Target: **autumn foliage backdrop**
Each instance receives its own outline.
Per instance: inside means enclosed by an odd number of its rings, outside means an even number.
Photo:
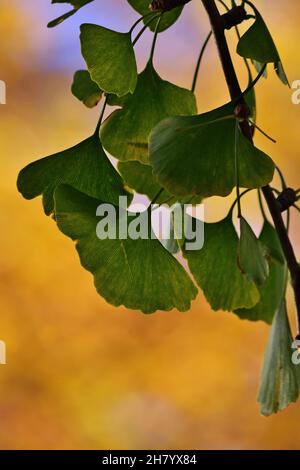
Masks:
[[[18,170],[31,161],[72,145],[90,134],[99,112],[86,109],[69,93],[73,72],[84,65],[80,55],[78,33],[80,23],[89,21],[125,31],[137,16],[124,0],[98,0],[54,30],[47,30],[46,23],[65,10],[65,6],[50,6],[50,0],[1,0],[0,9],[0,79],[7,83],[7,105],[0,105],[0,189],[1,193],[0,338],[7,343],[8,364],[0,367],[0,449],[35,449],[80,448],[92,449],[185,448],[239,448],[279,448],[299,449],[298,425],[300,416],[300,404],[293,405],[282,414],[268,418],[261,417],[255,401],[262,355],[269,328],[264,324],[241,321],[232,314],[211,311],[201,293],[189,313],[181,314],[176,311],[145,316],[138,312],[109,306],[96,293],[91,284],[90,274],[81,269],[72,243],[58,232],[53,222],[42,215],[41,200],[26,203],[16,191],[15,182]],[[272,76],[267,82],[262,80],[258,86],[258,124],[278,140],[276,146],[259,135],[257,142],[286,170],[291,186],[299,184],[299,125],[300,107],[291,104],[291,91]],[[207,34],[209,26],[199,0],[187,6],[180,21],[160,37],[156,63],[162,77],[189,88],[200,44]],[[300,6],[298,1],[258,0],[257,4],[265,14],[277,43],[290,81],[300,79],[299,22]],[[197,93],[199,110],[204,111],[224,103],[228,98],[215,47],[212,41],[201,71]],[[211,200],[206,206],[207,220],[218,220],[231,202],[229,197],[224,204]],[[145,61],[151,38],[148,32],[137,48],[141,68]],[[292,223],[293,240],[299,249],[299,224]],[[255,219],[255,199],[252,200],[250,218],[259,230],[260,221]],[[237,63],[244,85],[248,80],[239,59]]]

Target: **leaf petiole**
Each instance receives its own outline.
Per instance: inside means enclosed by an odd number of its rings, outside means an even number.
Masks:
[[[149,207],[148,209],[152,207],[150,206],[153,206],[156,202],[162,193],[165,191],[164,188],[161,188],[158,192],[154,197],[151,202],[150,201]]]
[[[239,171],[239,166],[238,145],[238,136],[239,128],[238,121],[236,121],[235,126],[235,168],[236,188],[236,193],[237,199],[236,197],[238,209],[238,218],[241,218],[242,214],[240,198],[240,192]]]
[[[134,23],[130,29],[129,32],[129,34],[132,34],[134,30],[139,24],[141,22],[147,18],[151,15],[153,15],[153,12],[150,12],[148,13],[143,16],[142,16],[136,21]]]
[[[197,62],[193,78],[192,86],[191,87],[191,91],[194,92],[196,87],[198,76],[199,71],[203,56],[210,39],[212,35],[212,31],[210,31],[205,40],[201,48],[199,56]]]
[[[287,185],[284,177],[282,172],[278,166],[276,164],[275,168],[279,176],[281,182],[282,190],[286,189],[287,187]]]
[[[277,143],[275,142],[277,141],[270,136],[264,131],[255,123],[250,119],[249,118],[249,123],[255,128],[263,135],[269,140],[273,142],[273,143]]]
[[[259,205],[264,221],[268,222],[268,218],[267,218],[265,210],[263,206],[263,203],[261,193],[259,188],[257,192],[258,193],[258,197]]]
[[[155,29],[154,34],[153,40],[150,53],[150,57],[149,59],[152,64],[153,62],[153,60],[155,49],[156,44],[159,31],[160,22],[161,22],[163,15],[163,11],[159,16],[158,21],[157,21]]]
[[[106,94],[105,98],[101,111],[100,115],[95,131],[95,135],[99,134],[100,129],[103,119],[106,107],[107,105],[108,97]]]
[[[147,21],[143,27],[139,32],[135,38],[132,42],[132,45],[135,46],[135,45],[140,38],[146,30],[151,23],[161,15],[161,13],[160,13],[153,16]]]
[[[232,213],[235,207],[238,202],[238,199],[235,199],[235,200],[231,206],[228,212],[228,214]],[[253,191],[253,188],[249,188],[245,190],[241,193],[240,194],[240,199],[245,195],[251,191]]]

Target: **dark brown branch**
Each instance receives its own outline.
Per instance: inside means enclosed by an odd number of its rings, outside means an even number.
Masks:
[[[283,220],[280,208],[272,191],[269,185],[262,188],[262,190],[270,213],[283,250],[290,273],[294,292],[297,311],[298,327],[298,335],[300,324],[300,268]],[[201,0],[208,14],[216,42],[224,74],[232,101],[241,96],[241,90],[233,64],[225,35],[223,21],[214,0]],[[243,121],[240,125],[244,135],[252,142],[252,136],[251,129],[247,121]],[[240,98],[240,104],[245,105],[244,99]]]

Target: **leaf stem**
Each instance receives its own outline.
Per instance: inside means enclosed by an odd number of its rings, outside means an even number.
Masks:
[[[300,208],[297,204],[293,204],[293,207],[299,212],[300,212]]]
[[[238,142],[239,134],[238,136],[239,130],[238,121],[236,121],[235,126],[235,178],[237,202],[238,210],[238,218],[241,218],[242,216],[241,204],[240,197],[240,192],[239,171],[239,163],[238,146]]]
[[[265,210],[263,206],[263,200],[262,202],[261,192],[259,188],[257,192],[258,193],[258,197],[260,209],[263,217],[264,221],[268,221],[268,218],[267,218]]]
[[[156,24],[155,30],[150,53],[150,57],[149,59],[152,64],[153,62],[153,60],[155,49],[156,44],[159,31],[160,22],[161,22],[163,15],[163,11],[160,15]]]
[[[278,168],[277,164],[275,168],[279,176],[281,182],[282,190],[286,189],[287,187],[287,185],[283,174],[279,167]]]
[[[98,135],[100,130],[100,129],[103,119],[106,107],[107,105],[108,97],[106,94],[105,98],[101,111],[100,115],[95,131],[95,135]]]
[[[245,195],[251,191],[253,191],[253,188],[249,188],[245,190],[240,194],[239,200],[240,199]],[[231,206],[228,213],[232,213],[234,209],[238,202],[238,201],[237,197]]]
[[[278,195],[282,193],[277,189],[277,188],[271,187],[272,191],[273,191]]]
[[[205,40],[201,48],[198,58],[194,74],[193,79],[192,85],[191,87],[191,91],[194,92],[196,87],[198,76],[199,71],[203,56],[210,39],[212,35],[212,31],[210,31]]]
[[[136,21],[134,23],[130,29],[129,32],[129,34],[133,34],[132,33],[138,24],[147,18],[148,16],[153,15],[153,12],[150,12],[146,14],[147,15],[142,16]]]
[[[265,71],[266,67],[266,64],[264,64],[260,71],[255,78],[249,85],[245,90],[246,91],[241,92],[240,96],[234,99],[236,100],[233,101],[236,101],[242,98],[246,95],[252,90],[263,75]],[[247,63],[248,65],[248,62]]]
[[[273,142],[273,143],[277,143],[275,142],[277,141],[270,136],[264,131],[255,123],[251,120],[248,121],[251,123],[252,127],[253,126],[263,135],[269,140]]]
[[[135,46],[135,45],[140,38],[146,30],[151,23],[162,14],[160,13],[153,16],[148,20],[132,42],[132,45]]]

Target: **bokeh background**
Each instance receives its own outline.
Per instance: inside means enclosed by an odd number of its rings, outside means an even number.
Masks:
[[[0,327],[0,339],[6,340],[8,365],[0,367],[0,449],[164,449],[252,449],[299,449],[300,403],[291,406],[284,412],[268,418],[261,417],[256,399],[262,355],[270,328],[261,322],[241,321],[232,314],[211,311],[201,292],[189,313],[160,312],[146,317],[139,312],[108,306],[95,292],[90,274],[81,268],[72,242],[59,233],[53,221],[43,215],[40,200],[25,202],[17,192],[15,182],[19,169],[29,162],[68,147],[89,135],[94,128],[99,110],[86,110],[70,93],[73,72],[84,65],[81,59],[78,34],[80,22],[93,22],[126,31],[137,16],[125,0],[98,0],[52,31],[46,28],[47,22],[65,11],[69,5],[52,6],[49,0],[0,0],[0,78],[7,83],[7,105],[0,105],[0,188],[1,192]],[[257,142],[285,170],[289,184],[299,187],[299,125],[300,107],[291,104],[291,90],[282,86],[270,69],[270,78],[258,84],[258,124],[278,140],[276,146],[258,135]],[[206,15],[199,1],[193,1],[185,9],[179,22],[159,38],[155,64],[162,77],[189,88],[199,48],[209,29]],[[280,51],[290,81],[300,79],[299,22],[300,6],[298,1],[257,0],[256,4],[266,16]],[[214,43],[210,43],[197,86],[198,110],[203,111],[224,103],[228,98]],[[224,214],[231,200],[216,198],[206,204],[206,218],[215,221]],[[145,63],[152,35],[148,32],[137,47],[140,69]],[[256,201],[249,198],[248,216],[258,231],[261,221],[256,216]],[[297,215],[293,212],[292,239],[299,249]],[[247,80],[241,59],[235,59],[244,88]],[[235,36],[229,32],[230,43],[234,49]],[[292,322],[294,311],[290,301],[290,313]]]

